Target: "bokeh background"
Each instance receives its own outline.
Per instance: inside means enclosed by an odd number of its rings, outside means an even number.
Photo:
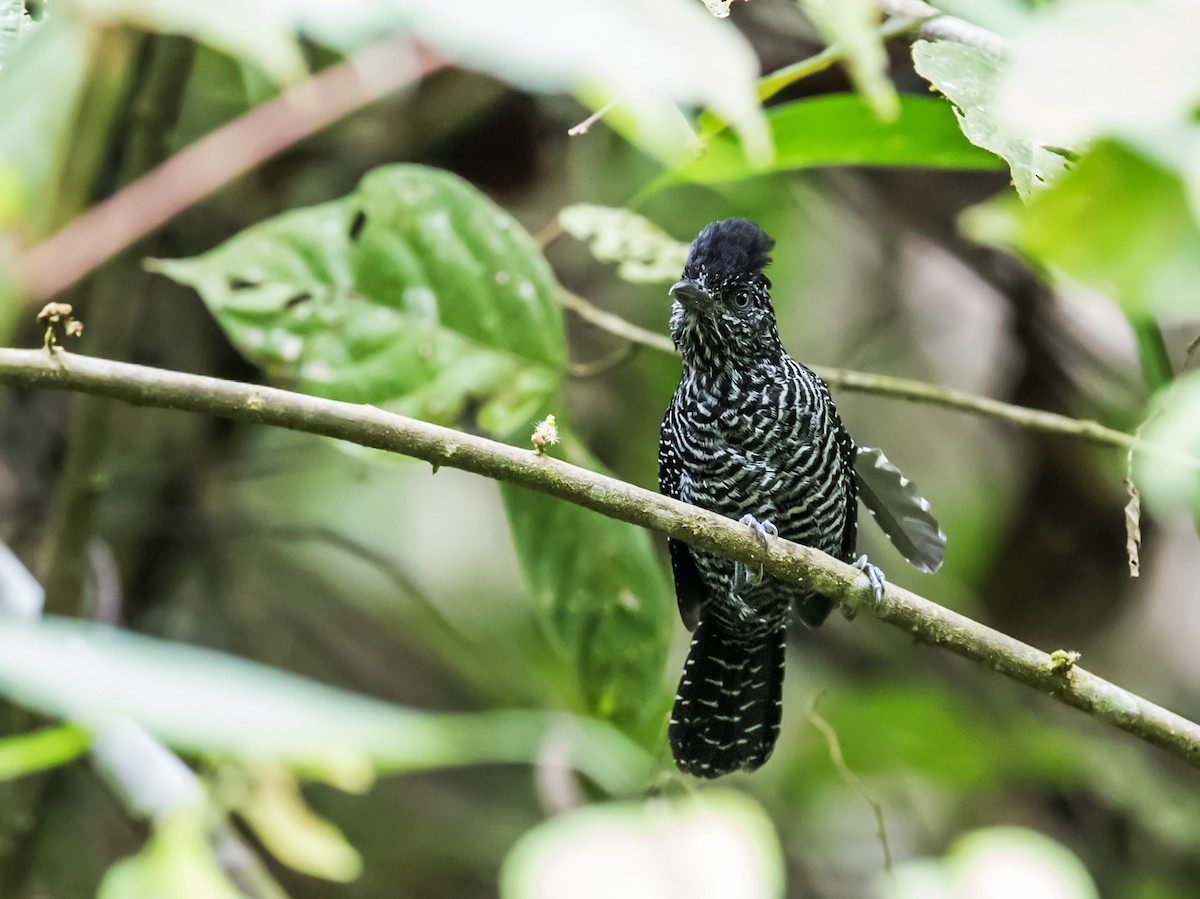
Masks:
[[[701,845],[653,817],[655,805],[710,795],[747,819],[765,859],[736,857],[765,880],[741,894],[813,897],[1009,895],[1005,873],[1041,866],[1044,896],[1186,897],[1200,895],[1200,784],[1194,769],[1047,698],[863,616],[791,633],[783,733],[769,765],[711,788],[672,774],[664,721],[688,640],[668,598],[653,609],[665,663],[649,694],[619,700],[647,715],[616,725],[647,754],[649,773],[623,796],[563,768],[550,737],[532,764],[449,765],[381,776],[360,792],[306,779],[303,800],[340,832],[305,833],[320,846],[353,847],[362,863],[334,882],[274,853],[252,815],[234,814],[233,825],[291,897],[496,896],[503,862],[533,829],[618,799],[614,828],[660,826],[645,865]],[[194,290],[141,267],[143,257],[194,257],[275,214],[345,196],[374,167],[412,161],[460,175],[535,235],[562,286],[643,328],[666,334],[666,283],[629,283],[555,223],[566,205],[630,206],[682,243],[715,218],[750,216],[778,240],[771,274],[783,343],[804,363],[899,375],[1132,431],[1160,383],[1147,374],[1146,325],[1084,279],[1061,279],[1049,265],[964,238],[959,216],[993,197],[1013,197],[1010,170],[836,165],[645,191],[665,169],[662,157],[601,121],[581,136],[567,136],[592,110],[568,93],[481,72],[470,55],[298,142],[179,215],[64,294],[86,326],[72,350],[238,380],[261,381]],[[306,435],[32,389],[0,390],[0,539],[46,584],[50,611],[251,659],[325,684],[422,711],[544,710],[588,713],[573,664],[530,596],[497,485],[479,477],[346,447]],[[1189,717],[1200,716],[1196,534],[1189,510],[1153,509],[1142,518],[1141,577],[1128,576],[1124,452],[931,405],[836,390],[840,413],[859,444],[883,447],[929,498],[950,540],[945,567],[932,578],[912,570],[866,520],[860,545],[893,581],[1043,649],[1077,649],[1088,669]],[[255,59],[147,24],[134,5],[96,1],[33,6],[36,39],[61,29],[33,62],[56,77],[39,81],[28,55],[5,58],[6,145],[55,163],[40,182],[15,163],[3,215],[11,258],[161,159],[277,92]],[[0,897],[93,896],[114,864],[141,851],[152,831],[83,759],[0,785]],[[597,462],[634,485],[655,486],[658,423],[680,373],[675,356],[626,341],[565,311],[569,369],[559,409]],[[710,25],[739,32],[767,73],[820,52],[827,42],[800,6],[786,0],[753,0]],[[268,769],[185,751],[221,809],[270,780]],[[71,465],[92,465],[73,572],[44,567],[62,530]],[[1183,305],[1153,322],[1169,372],[1182,370],[1196,322]],[[37,299],[12,290],[4,298],[7,345],[38,347]],[[900,94],[930,96],[904,35],[885,44],[889,75]],[[789,86],[773,103],[855,90],[844,67],[832,66]],[[64,109],[59,126],[8,133],[36,105]],[[312,70],[335,64],[337,51],[317,41],[300,44]],[[604,836],[581,828],[567,835],[606,858]],[[9,735],[46,722],[8,707]],[[1010,4],[1011,15],[1051,16],[1050,4]],[[249,28],[232,5],[214,5],[230,29]],[[888,875],[875,812],[881,812],[895,875]],[[655,561],[666,585],[665,542],[654,536]],[[629,11],[631,34],[655,27]],[[963,18],[995,26],[964,3]],[[552,895],[525,884],[511,895]]]

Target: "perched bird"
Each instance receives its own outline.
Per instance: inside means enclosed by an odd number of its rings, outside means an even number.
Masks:
[[[691,246],[682,277],[672,288],[671,336],[684,361],[681,381],[664,417],[659,450],[660,491],[742,522],[763,538],[777,536],[818,549],[850,563],[855,557],[859,486],[897,547],[919,567],[934,571],[940,564],[945,541],[925,502],[877,450],[859,452],[841,422],[825,382],[788,355],[780,342],[765,269],[774,241],[749,219],[730,219],[707,225]],[[669,548],[681,616],[694,635],[669,724],[669,738],[677,766],[684,772],[707,778],[760,767],[771,756],[780,727],[786,632],[791,609],[809,628],[822,624],[834,604],[829,598],[671,539]],[[862,555],[853,563],[866,572],[878,597],[883,587],[883,574]]]

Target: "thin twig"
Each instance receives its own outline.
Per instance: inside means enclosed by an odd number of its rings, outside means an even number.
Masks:
[[[184,210],[290,146],[351,113],[441,68],[445,61],[413,46],[409,40],[396,38],[365,48],[348,60],[320,72],[197,141],[110,198],[102,202],[46,240],[26,251],[17,262],[22,293],[31,303],[54,296]]]
[[[893,863],[886,831],[886,825],[882,806],[871,794],[863,780],[849,767],[845,760],[836,731],[817,711],[817,706],[823,696],[823,691],[817,691],[809,702],[806,717],[825,738],[832,763],[844,781],[860,793],[871,809],[877,823],[877,835],[882,848],[884,859],[884,870],[890,874],[893,870]]]
[[[0,383],[92,393],[135,404],[202,413],[321,435],[424,460],[435,467],[455,468],[551,495],[615,519],[651,529],[711,553],[763,569],[775,577],[807,588],[896,626],[914,639],[950,650],[1136,736],[1200,769],[1200,726],[1075,665],[1064,666],[1049,655],[889,582],[878,602],[864,573],[823,553],[776,538],[763,541],[731,519],[536,452],[390,413],[378,408],[319,398],[274,388],[186,374],[58,352],[53,360],[45,350],[0,349]]]
[[[1015,405],[950,388],[910,379],[825,366],[810,366],[831,388],[950,408],[964,413],[994,418],[1025,429],[1077,438],[1096,445],[1114,447],[1132,452],[1152,452],[1193,468],[1200,467],[1200,460],[1167,448],[1147,443],[1137,435],[1106,427],[1094,421],[1077,419],[1055,413]],[[598,308],[583,297],[563,289],[557,295],[561,304],[591,324],[628,341],[663,352],[678,354],[669,338],[638,326],[614,314]]]

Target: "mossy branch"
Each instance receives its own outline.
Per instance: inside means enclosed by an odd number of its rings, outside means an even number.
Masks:
[[[0,383],[83,392],[141,405],[203,413],[317,434],[424,460],[434,466],[456,468],[542,492],[620,520],[651,529],[728,558],[760,566],[776,577],[801,584],[897,627],[918,640],[950,650],[1109,723],[1200,768],[1200,726],[1087,671],[1063,654],[1052,656],[890,583],[878,605],[873,600],[865,574],[816,550],[774,538],[764,544],[733,520],[539,453],[364,406],[314,397],[278,389],[115,362],[56,351],[0,349]]]

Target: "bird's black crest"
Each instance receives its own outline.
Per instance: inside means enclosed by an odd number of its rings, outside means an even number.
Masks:
[[[711,223],[702,230],[691,246],[684,271],[685,277],[698,278],[702,275],[710,281],[718,282],[733,278],[746,277],[761,273],[762,269],[772,261],[769,254],[775,243],[755,222],[741,217]]]

